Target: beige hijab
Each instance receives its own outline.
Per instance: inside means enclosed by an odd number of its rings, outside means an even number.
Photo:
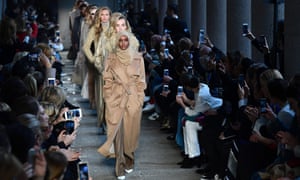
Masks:
[[[122,64],[129,65],[131,62],[133,58],[134,52],[135,54],[135,50],[132,46],[132,36],[134,36],[133,34],[126,31],[120,31],[116,36],[115,46],[116,48],[116,53],[115,53],[119,60]],[[119,44],[119,40],[122,36],[126,36],[128,38],[129,44],[128,48],[124,50],[120,49]]]

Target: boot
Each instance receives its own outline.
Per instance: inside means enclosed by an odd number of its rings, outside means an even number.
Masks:
[[[181,166],[181,168],[193,168],[195,165],[195,159],[193,158],[185,158]]]

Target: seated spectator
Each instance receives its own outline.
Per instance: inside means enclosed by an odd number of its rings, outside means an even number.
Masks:
[[[200,144],[198,138],[198,131],[201,131],[205,122],[205,113],[208,113],[208,111],[214,111],[222,105],[222,99],[212,97],[209,91],[209,87],[205,84],[200,82],[196,77],[192,77],[187,84],[185,88],[190,89],[194,92],[195,96],[195,100],[191,100],[186,97],[185,93],[177,94],[176,99],[177,103],[179,103],[185,111],[185,115],[182,120],[183,126],[184,145],[185,149],[185,155],[188,157],[183,161],[182,168],[191,168],[198,163],[200,163],[195,161],[200,159],[201,151]]]

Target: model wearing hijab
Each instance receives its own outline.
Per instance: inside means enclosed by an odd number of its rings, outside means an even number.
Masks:
[[[103,100],[102,90],[103,84],[103,79],[102,74],[104,67],[105,61],[109,53],[114,52],[115,52],[116,44],[115,45],[116,34],[121,31],[126,31],[131,32],[131,28],[125,16],[118,12],[116,12],[112,14],[109,22],[109,26],[105,26],[108,28],[103,30],[100,36],[97,47],[96,48],[95,56],[95,60],[94,64],[97,70],[98,74],[97,78],[96,79],[96,97],[97,101],[96,101],[99,126],[101,124],[103,128],[105,123],[104,116],[105,116],[103,112],[105,112],[104,108],[105,106]],[[135,36],[131,36],[132,41],[130,41],[134,43],[130,44],[137,49],[139,45],[137,40]]]
[[[103,90],[103,95],[105,103],[105,117],[107,125],[107,140],[98,150],[98,152],[107,157],[116,157],[115,173],[118,179],[125,179],[125,172],[131,172],[134,165],[134,153],[138,145],[138,141],[140,133],[140,125],[144,95],[144,91],[146,87],[144,63],[142,55],[132,46],[131,42],[133,34],[125,31],[121,31],[116,36],[116,46],[115,52],[110,53],[107,59],[104,67],[103,76],[104,83]]]

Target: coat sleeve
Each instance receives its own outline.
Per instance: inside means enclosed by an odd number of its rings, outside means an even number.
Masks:
[[[110,55],[107,59],[106,63],[105,64],[104,70],[102,76],[103,74],[103,95],[104,101],[108,102],[110,97],[112,97],[112,90],[114,79],[114,78],[110,70],[111,63],[112,59]]]
[[[86,56],[91,63],[94,63],[95,59],[95,57],[92,52],[91,50],[91,46],[94,41],[95,44],[94,40],[95,36],[95,29],[93,26],[89,31],[85,42],[82,48]]]
[[[142,56],[141,55],[140,68],[140,74],[137,86],[137,88],[139,101],[142,105],[144,101],[144,95],[145,97],[144,90],[145,90],[147,85],[146,82],[145,69],[144,60]]]

